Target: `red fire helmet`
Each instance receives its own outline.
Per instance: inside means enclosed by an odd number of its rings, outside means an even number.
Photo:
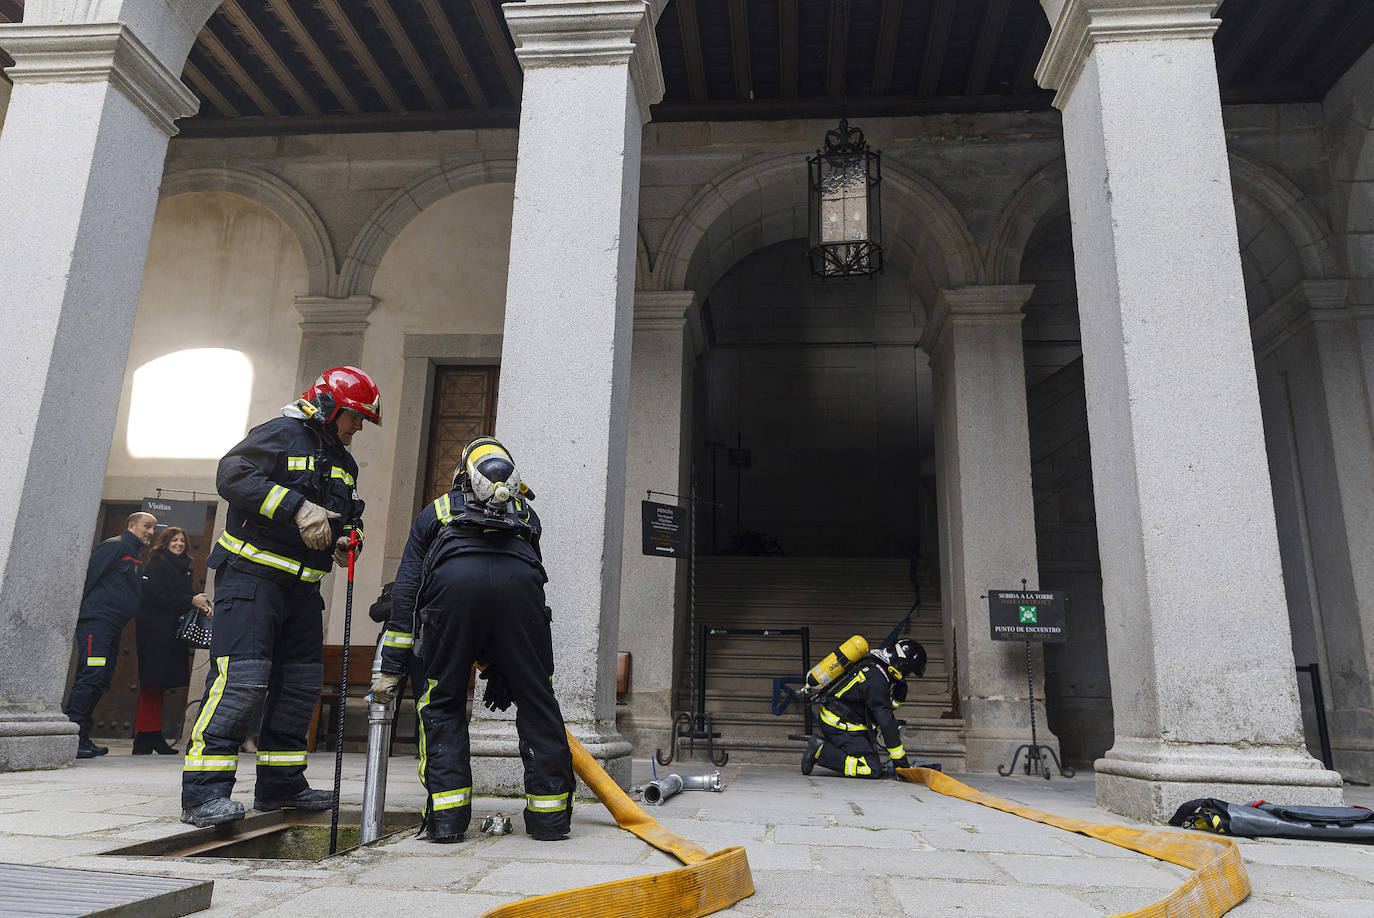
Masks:
[[[319,409],[326,423],[334,421],[340,410],[349,410],[380,426],[381,422],[381,406],[379,389],[374,380],[363,370],[350,366],[341,366],[324,371],[301,397]]]

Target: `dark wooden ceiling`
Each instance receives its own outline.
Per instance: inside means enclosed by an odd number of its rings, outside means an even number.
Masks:
[[[665,99],[652,110],[655,121],[835,117],[842,106],[855,115],[1046,109],[1053,95],[1037,87],[1032,76],[1050,31],[1038,0],[670,0],[657,27],[666,85]],[[500,8],[501,0],[226,0],[205,26],[187,62],[183,78],[202,100],[201,115],[182,123],[188,136],[498,126],[516,125],[522,76]],[[1373,0],[1225,0],[1215,44],[1225,102],[1317,101],[1374,41]],[[0,20],[18,21],[22,0],[0,0]]]

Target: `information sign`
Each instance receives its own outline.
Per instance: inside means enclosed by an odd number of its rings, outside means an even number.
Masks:
[[[642,518],[643,554],[661,557],[675,558],[686,556],[689,525],[687,517],[687,508],[644,500],[642,504]]]
[[[1061,642],[1066,640],[1066,605],[1064,592],[1027,590],[1010,591],[988,590],[991,634],[992,640],[1013,641]]]

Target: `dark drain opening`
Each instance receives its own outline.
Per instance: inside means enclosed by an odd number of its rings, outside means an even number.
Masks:
[[[303,861],[319,861],[329,856],[330,812],[282,810],[272,813],[255,814],[238,821],[183,833],[106,852],[108,856],[215,857]],[[341,810],[337,853],[341,854],[358,847],[360,811]],[[388,811],[385,815],[382,839],[407,830],[417,830],[420,815],[412,812]]]

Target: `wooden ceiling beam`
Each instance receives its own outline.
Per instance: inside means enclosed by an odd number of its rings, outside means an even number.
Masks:
[[[781,96],[785,99],[795,99],[798,95],[798,0],[779,0],[779,69]]]
[[[1010,0],[989,0],[981,25],[973,56],[965,89],[966,95],[979,95],[985,91],[993,60],[1004,31],[1006,17]]]
[[[1052,28],[1046,16],[1036,15],[1015,76],[1012,89],[1014,95],[1025,95],[1034,93],[1039,87],[1035,79],[1035,72],[1042,57]]]
[[[422,5],[438,36],[450,63],[456,72],[467,96],[473,107],[480,108],[487,107],[489,103],[485,94],[477,80],[475,72],[455,34],[450,20],[438,0],[421,0]]]
[[[883,0],[880,15],[878,34],[878,42],[875,55],[872,82],[872,93],[876,96],[884,95],[890,86],[896,55],[898,31],[903,11],[904,0]]]
[[[364,72],[373,87],[390,111],[397,112],[405,111],[405,107],[367,48],[365,43],[336,0],[318,0],[320,7],[342,37],[350,52]]]
[[[827,62],[826,93],[829,98],[840,98],[845,95],[846,85],[845,75],[846,71],[849,29],[849,3],[844,0],[831,0],[827,28]]]
[[[1315,32],[1334,7],[1336,0],[1309,0],[1297,25],[1288,30],[1283,42],[1275,50],[1260,75],[1260,83],[1274,83],[1278,82],[1299,52]]]
[[[281,114],[280,110],[265,94],[214,32],[211,22],[207,22],[199,34],[197,41],[203,48],[253,102],[259,109],[259,113],[268,116],[276,116]]]
[[[390,0],[369,0],[369,5],[377,16],[395,49],[432,110],[446,110],[449,106],[425,63],[420,57],[414,44],[397,16]]]
[[[729,0],[728,9],[731,32],[732,61],[736,94],[736,98],[744,100],[753,98],[751,54],[748,21],[747,0]]]
[[[288,0],[267,0],[269,7],[282,23],[290,37],[300,48],[340,105],[347,113],[358,113],[363,110],[332,64],[324,54],[310,30],[305,27]]]
[[[190,82],[192,87],[213,106],[220,117],[231,118],[236,118],[240,116],[239,112],[219,89],[188,59],[183,70],[183,76]]]
[[[308,114],[320,114],[321,110],[311,97],[300,81],[236,0],[223,0],[220,8],[225,16],[304,112]]]
[[[919,78],[917,95],[921,97],[933,97],[938,90],[940,78],[943,68],[945,54],[951,32],[957,0],[936,0],[932,16]]]
[[[489,0],[469,0],[480,22],[487,41],[495,57],[498,66],[513,98],[518,104],[522,95],[523,73],[508,39],[502,21]]]
[[[1263,33],[1273,23],[1275,15],[1281,7],[1286,5],[1285,0],[1261,0],[1261,1],[1235,42],[1225,49],[1225,56],[1218,58],[1218,77],[1221,83],[1228,83],[1244,63]]]
[[[695,0],[676,0],[678,16],[688,80],[689,98],[695,102],[706,102],[709,94],[701,46],[700,31],[696,13]]]

